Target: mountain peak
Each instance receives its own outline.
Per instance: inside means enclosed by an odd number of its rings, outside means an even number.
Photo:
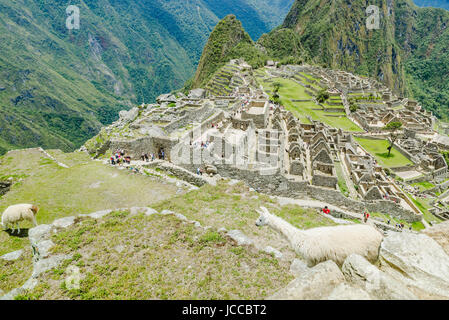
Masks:
[[[225,64],[229,60],[227,56],[234,48],[236,46],[243,43],[251,45],[254,43],[249,35],[244,29],[241,22],[235,17],[237,16],[231,14],[226,16],[217,24],[213,30],[203,51],[193,82],[193,87],[198,87],[205,83],[210,77],[220,66]]]

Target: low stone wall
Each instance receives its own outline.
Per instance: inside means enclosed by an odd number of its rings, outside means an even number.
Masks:
[[[177,178],[187,182],[198,187],[200,187],[208,183],[207,182],[207,181],[200,176],[182,168],[174,166],[170,166],[163,163],[159,163],[153,164],[150,164],[143,166],[155,169],[159,169],[163,171],[167,174],[171,174]]]
[[[306,181],[293,181],[280,174],[279,169],[269,175],[263,175],[257,170],[250,170],[243,168],[237,168],[230,165],[214,163],[222,177],[246,181],[249,186],[262,193],[293,198],[307,198],[314,199],[333,204],[336,206],[355,212],[362,212],[365,210],[382,213],[401,219],[411,223],[422,220],[422,215],[415,214],[413,211],[406,210],[398,204],[390,200],[362,201],[353,200],[345,197],[339,191],[311,185]],[[184,168],[195,173],[196,167],[192,165],[183,165]]]
[[[10,181],[0,181],[0,196],[4,195],[5,194],[9,191],[12,184],[12,182]]]

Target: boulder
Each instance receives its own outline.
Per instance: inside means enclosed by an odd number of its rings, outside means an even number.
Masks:
[[[249,238],[239,230],[232,230],[228,232],[227,233],[226,235],[236,242],[238,246],[247,245],[251,245],[255,242],[253,240]]]
[[[336,287],[327,298],[327,300],[371,300],[370,296],[367,292],[362,289],[353,287],[345,283],[342,283]]]
[[[265,252],[269,254],[273,254],[277,259],[281,259],[283,256],[283,254],[278,250],[270,246],[266,246],[264,249],[264,253]]]
[[[22,248],[21,250],[19,250],[5,254],[5,255],[0,256],[0,260],[1,259],[8,261],[14,261],[20,258],[24,251]]]
[[[191,90],[188,96],[189,98],[198,99],[203,99],[205,96],[206,91],[204,89],[200,88],[196,89]]]
[[[36,247],[38,251],[39,255],[39,258],[47,258],[50,254],[50,250],[55,244],[50,240],[44,240],[38,243],[37,243]]]
[[[95,213],[85,214],[81,214],[78,216],[85,217],[90,217],[95,219],[99,219],[112,212],[112,210],[108,209],[109,210],[105,210],[94,212]]]
[[[404,232],[400,233],[390,232],[381,244],[380,253],[381,269],[394,277],[407,284],[419,298],[426,299],[449,298],[449,257],[439,244],[427,235]]]
[[[306,262],[302,260],[295,258],[292,262],[290,267],[290,271],[296,278],[301,276],[303,274],[309,270],[309,269]]]
[[[215,166],[211,165],[207,165],[206,168],[206,173],[209,174],[213,174],[213,175],[218,173],[218,169]]]
[[[353,253],[352,255],[348,256],[342,266],[342,271],[347,281],[362,288],[372,296],[378,299],[393,300],[413,300],[417,298],[404,284],[381,271],[361,256]]]
[[[119,112],[120,120],[121,121],[127,122],[131,122],[135,120],[138,117],[139,113],[139,108],[135,107],[128,111],[124,110],[123,110]]]
[[[71,216],[67,217],[55,220],[52,224],[54,227],[59,228],[66,228],[74,224],[75,220],[75,216]]]
[[[45,259],[39,260],[39,261],[35,263],[33,272],[32,277],[35,278],[39,277],[42,274],[46,272],[59,266],[64,260],[68,260],[73,256],[69,255],[56,255]]]
[[[421,232],[425,234],[427,235],[436,241],[443,249],[449,256],[449,221],[446,221],[429,228],[427,228]]]
[[[50,225],[43,224],[36,227],[29,229],[28,236],[30,242],[32,246],[36,246],[39,242],[49,238],[51,233],[52,227],[51,225]]]
[[[155,209],[147,207],[146,210],[145,214],[146,216],[150,216],[154,214],[158,213]]]
[[[329,260],[319,264],[314,267],[309,269],[300,276],[292,281],[284,288],[267,298],[269,300],[318,300],[326,298],[330,295],[335,288],[345,280],[343,275],[335,262]]]

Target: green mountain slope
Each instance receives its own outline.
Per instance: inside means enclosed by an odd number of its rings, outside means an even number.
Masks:
[[[448,84],[449,58],[447,53],[449,14],[447,10],[432,8],[419,8],[410,0],[385,1],[311,0],[296,0],[285,20],[281,28],[292,30],[299,36],[299,41],[314,63],[322,64],[332,68],[344,69],[361,75],[372,76],[383,82],[399,95],[410,95],[419,100],[423,106],[443,119],[449,119],[448,107],[449,89]],[[367,16],[366,9],[370,4],[380,7],[380,24],[379,29],[368,30],[366,26]],[[297,45],[293,43],[291,50],[285,49],[279,50],[280,45],[273,42],[278,40],[273,35],[267,35],[273,39],[264,45],[277,48],[281,55],[290,55]],[[279,32],[275,29],[272,33]]]
[[[193,80],[192,87],[200,87],[205,85],[214,73],[232,59],[239,58],[243,58],[249,63],[260,66],[264,64],[266,60],[266,56],[254,46],[254,43],[248,33],[244,30],[241,22],[233,15],[228,15],[218,23],[212,32],[202,54],[195,76]]]
[[[69,1],[31,0],[0,0],[0,154],[11,148],[39,146],[72,150],[97,133],[100,127],[115,120],[119,110],[126,108],[132,104],[151,101],[158,95],[181,87],[187,79],[191,78],[209,34],[221,15],[233,9],[251,29],[251,35],[255,37],[270,30],[271,25],[280,23],[293,0],[276,0],[273,4],[270,19],[259,11],[257,3],[268,7],[270,0],[243,0],[223,1],[229,5],[223,8],[211,5],[218,1],[206,0],[180,1],[176,0],[80,0]],[[65,8],[70,4],[79,6],[81,15],[81,30],[67,30],[65,26],[66,16]]]
[[[390,8],[387,1],[371,1],[367,6],[366,1],[353,1],[339,0],[331,1],[309,0],[297,0],[284,21],[283,27],[294,30],[300,37],[301,42],[305,48],[309,50],[316,63],[324,64],[332,68],[342,68],[363,75],[369,75],[377,77],[397,92],[404,93],[405,88],[403,68],[399,53],[400,49],[395,40],[395,16],[394,11],[390,13]],[[377,5],[380,9],[382,17],[380,21],[380,30],[370,30],[366,28],[366,15],[365,10],[368,5]]]
[[[427,7],[444,8],[444,9],[449,10],[449,1],[445,0],[414,0],[414,3],[419,6],[423,7]]]

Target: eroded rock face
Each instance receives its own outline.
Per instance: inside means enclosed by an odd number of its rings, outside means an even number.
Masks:
[[[336,264],[332,261],[329,260],[319,264],[303,273],[297,278],[289,283],[286,287],[280,290],[266,299],[270,300],[315,300],[326,299],[338,285],[345,281],[344,276]]]
[[[436,241],[445,251],[449,256],[449,221],[446,221],[430,228],[427,228],[421,232],[427,235]]]
[[[341,283],[343,284],[338,285],[331,293],[327,299],[328,300],[371,300],[370,296],[367,292],[362,289],[351,286],[345,283]]]
[[[128,111],[124,110],[122,112],[121,110],[119,114],[120,118],[120,121],[129,122],[130,122],[134,121],[137,117],[139,113],[139,109],[136,107],[135,107]]]
[[[295,258],[292,262],[290,267],[290,271],[295,277],[299,277],[303,274],[309,270],[309,269],[306,262],[302,260],[298,259]]]
[[[345,261],[342,267],[342,271],[347,281],[363,289],[372,296],[377,299],[392,300],[413,300],[418,298],[402,283],[381,271],[361,256],[356,254],[351,254]]]
[[[189,98],[200,99],[205,97],[205,90],[201,88],[199,88],[191,90],[188,96]]]
[[[381,269],[395,278],[408,285],[420,299],[431,298],[449,298],[449,257],[440,245],[434,240],[428,236],[423,234],[401,233],[389,233],[382,243],[380,253]]]

